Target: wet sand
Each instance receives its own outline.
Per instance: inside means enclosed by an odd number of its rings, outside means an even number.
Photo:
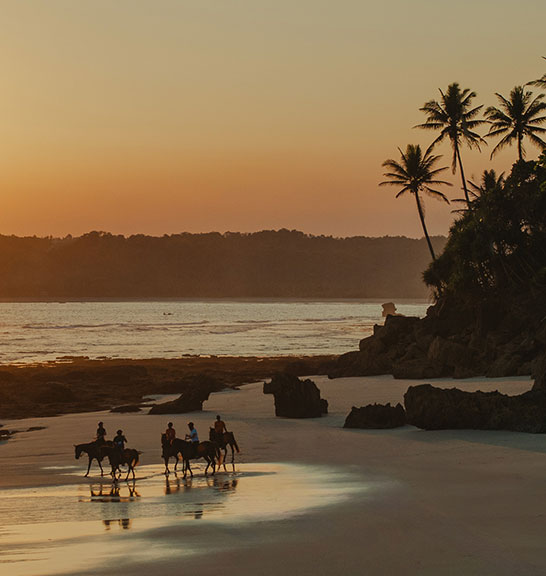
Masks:
[[[141,414],[86,413],[8,422],[14,427],[47,426],[44,430],[20,433],[0,446],[0,574],[48,574],[44,566],[58,574],[143,574],[166,572],[200,574],[354,574],[543,575],[546,571],[546,549],[542,540],[546,525],[545,479],[546,475],[546,439],[542,436],[509,432],[463,431],[426,432],[410,427],[389,431],[342,430],[343,421],[352,406],[371,402],[400,401],[409,383],[387,377],[335,379],[315,378],[330,406],[330,414],[322,419],[292,420],[274,418],[273,397],[261,394],[261,383],[213,394],[202,412],[190,414],[203,439],[217,411],[221,413],[243,449],[236,457],[235,469],[220,473],[216,479],[204,479],[201,466],[192,483],[171,475],[167,482],[161,471],[159,436],[168,418]],[[75,461],[72,443],[87,441],[102,418],[110,436],[121,426],[131,446],[143,451],[135,483],[122,483],[118,495],[93,467],[91,479],[82,478],[87,461]],[[518,394],[531,387],[530,379],[432,381],[437,385]],[[171,417],[180,436],[190,415]]]

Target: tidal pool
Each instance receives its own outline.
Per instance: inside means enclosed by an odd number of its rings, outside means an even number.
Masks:
[[[42,576],[87,570],[95,566],[116,562],[129,554],[133,560],[151,561],[170,555],[182,556],[201,553],[199,543],[174,548],[153,537],[155,531],[171,527],[183,530],[198,525],[238,524],[279,520],[342,502],[374,487],[355,475],[325,467],[275,463],[271,464],[238,464],[227,471],[204,477],[198,470],[193,479],[172,475],[164,477],[163,466],[141,466],[137,481],[121,482],[115,485],[106,479],[85,484],[6,490],[0,493],[0,573],[12,576]]]

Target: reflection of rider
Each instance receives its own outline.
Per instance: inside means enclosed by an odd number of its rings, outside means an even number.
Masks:
[[[174,428],[173,427],[173,423],[169,422],[167,428],[165,432],[165,436],[170,445],[172,445],[173,441],[176,437],[176,432]]]
[[[194,454],[194,455],[197,454],[197,448],[199,444],[199,439],[197,431],[194,427],[194,426],[193,422],[189,422],[188,425],[190,432],[189,434],[186,434],[185,439],[191,441]]]
[[[216,420],[214,423],[214,430],[216,434],[218,436],[228,432],[224,421],[222,420],[220,415],[216,415]]]
[[[102,421],[98,423],[98,428],[96,434],[96,440],[97,444],[104,444],[105,442],[106,431],[104,427],[104,426]]]

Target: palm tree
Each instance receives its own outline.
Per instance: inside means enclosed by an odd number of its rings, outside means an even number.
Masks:
[[[511,90],[508,100],[499,93],[495,93],[500,104],[499,108],[489,107],[485,112],[486,117],[491,123],[490,132],[486,135],[490,137],[504,135],[492,151],[491,158],[504,147],[517,141],[519,160],[523,160],[525,153],[522,140],[525,136],[533,143],[541,148],[546,148],[546,143],[537,134],[546,133],[546,128],[538,126],[546,121],[546,102],[541,102],[545,95],[541,94],[533,98],[532,92],[524,90],[523,86],[516,86]]]
[[[480,196],[484,193],[501,190],[505,180],[503,171],[500,175],[497,175],[495,169],[484,170],[481,177],[479,185],[469,180],[468,182],[472,188],[471,193],[475,198]]]
[[[483,105],[472,108],[471,103],[476,94],[468,89],[461,90],[459,83],[451,83],[445,93],[440,90],[441,98],[439,102],[434,100],[427,102],[421,109],[427,116],[426,123],[415,126],[419,128],[441,131],[439,135],[432,143],[432,147],[448,138],[453,149],[452,170],[454,174],[458,163],[465,197],[469,207],[470,201],[461,158],[461,146],[466,143],[470,148],[474,147],[480,150],[480,144],[486,141],[473,130],[486,122],[476,118]]]
[[[434,168],[435,163],[442,157],[432,155],[432,146],[427,149],[423,155],[420,146],[408,144],[405,153],[398,147],[401,157],[400,163],[389,158],[381,165],[391,170],[383,174],[390,179],[382,182],[378,185],[394,185],[403,187],[396,195],[396,199],[406,192],[412,193],[415,198],[420,219],[429,249],[434,261],[435,255],[425,223],[424,212],[420,193],[424,192],[449,204],[447,197],[442,193],[430,187],[430,185],[451,185],[451,183],[436,179],[437,175],[448,167]]]

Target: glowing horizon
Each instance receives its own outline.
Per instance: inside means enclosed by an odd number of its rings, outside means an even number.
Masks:
[[[1,234],[66,236],[99,230],[130,235],[217,231],[251,232],[264,229],[298,229],[310,234],[344,236],[422,235],[412,198],[395,200],[395,189],[379,189],[384,159],[393,158],[410,142],[428,146],[433,134],[411,129],[425,119],[418,108],[454,80],[478,93],[476,104],[495,105],[494,91],[507,95],[510,89],[544,74],[542,30],[546,7],[534,0],[516,6],[507,1],[474,3],[464,0],[454,9],[420,0],[412,4],[367,5],[357,1],[296,0],[271,3],[262,0],[207,4],[168,0],[157,3],[123,0],[116,3],[60,0],[18,2],[2,1],[0,56],[5,82],[1,99],[3,136],[0,146]],[[462,151],[468,178],[478,178],[483,169],[509,170],[517,152],[511,147],[491,163],[488,147],[483,153]],[[453,215],[449,206],[427,199],[427,223],[431,234],[446,234]],[[458,173],[453,188],[444,190],[450,198],[461,197]],[[445,166],[450,164],[449,146],[439,147]],[[536,158],[538,151],[529,144],[528,158]]]

